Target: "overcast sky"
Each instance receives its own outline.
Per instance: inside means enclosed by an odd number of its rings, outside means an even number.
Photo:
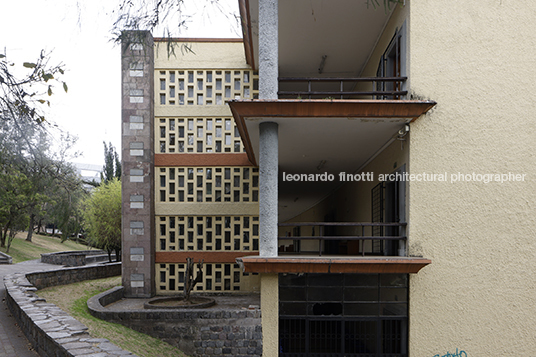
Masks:
[[[121,98],[120,53],[119,48],[110,42],[111,36],[110,31],[114,18],[113,12],[120,0],[0,0],[0,53],[7,54],[8,59],[20,66],[24,61],[31,62],[37,58],[41,51],[51,52],[50,64],[63,63],[67,71],[62,78],[70,89],[66,95],[59,85],[51,99],[51,106],[47,118],[64,130],[78,137],[77,150],[82,152],[82,156],[72,161],[83,163],[102,165],[104,161],[102,141],[111,142],[120,153],[121,117]],[[192,16],[187,27],[177,36],[186,37],[239,37],[236,21],[227,16],[230,12],[238,12],[237,0],[219,0],[219,9],[208,5],[214,0],[185,0],[188,6],[185,13]],[[161,37],[162,33],[160,29],[153,36]]]

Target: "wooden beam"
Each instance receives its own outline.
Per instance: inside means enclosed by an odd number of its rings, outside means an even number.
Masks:
[[[403,257],[379,258],[343,257],[302,257],[298,256],[288,257],[273,257],[268,258],[255,256],[249,256],[245,257],[237,258],[237,262],[243,267],[244,272],[251,273],[416,273],[426,265],[431,264],[431,260],[422,258]]]
[[[218,166],[254,166],[249,160],[247,154],[243,153],[183,153],[179,154],[154,154],[154,165],[158,167],[167,166],[175,167],[180,166],[193,166],[197,167]]]
[[[204,263],[229,263],[236,264],[236,259],[245,256],[251,256],[252,252],[237,252],[195,251],[182,251],[178,252],[155,252],[155,263],[186,263],[186,258],[192,258],[196,262],[204,259]]]

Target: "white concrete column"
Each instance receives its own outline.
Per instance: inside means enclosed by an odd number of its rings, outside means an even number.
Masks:
[[[277,99],[278,83],[278,0],[259,0],[259,99]]]
[[[259,199],[259,215],[260,219],[259,236],[260,240],[259,249],[260,256],[267,257],[273,257],[277,256],[278,242],[277,243],[278,231],[278,124],[274,122],[264,122],[259,125]]]

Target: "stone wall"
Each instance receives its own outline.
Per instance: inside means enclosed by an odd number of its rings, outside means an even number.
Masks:
[[[0,252],[0,264],[12,264],[12,257],[4,253]]]
[[[38,289],[42,289],[46,287],[69,284],[82,281],[98,279],[121,275],[121,262],[117,263],[105,264],[85,267],[74,267],[51,271],[37,272],[27,274],[26,277],[30,283]]]
[[[122,324],[133,329],[160,339],[177,347],[187,354],[198,357],[205,356],[262,356],[261,313],[259,309],[191,309],[183,310],[163,309],[110,311],[104,307],[123,297],[122,287],[117,287],[91,298],[87,303],[91,314],[101,319]]]
[[[58,265],[62,265],[70,267],[82,266],[92,262],[103,261],[108,261],[108,256],[106,252],[101,250],[85,250],[83,251],[71,251],[63,252],[47,253],[41,254],[41,262],[44,263]],[[111,255],[114,259],[115,254]]]
[[[87,332],[87,327],[53,304],[47,303],[45,299],[38,297],[35,293],[39,288],[70,283],[85,280],[109,277],[119,275],[121,267],[120,262],[115,264],[73,268],[54,271],[40,272],[27,274],[21,273],[6,276],[3,281],[6,288],[6,303],[21,329],[39,355],[54,357],[94,356],[109,357],[133,355],[129,352],[123,350],[105,339],[94,339]]]

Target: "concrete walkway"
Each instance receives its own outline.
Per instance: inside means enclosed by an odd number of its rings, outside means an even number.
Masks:
[[[40,263],[40,260],[33,260],[16,264],[8,265],[0,264],[0,297],[1,301],[0,308],[0,357],[38,357],[38,355],[32,348],[29,342],[17,325],[15,320],[11,314],[5,302],[5,289],[3,281],[4,276],[16,273],[27,273],[37,271],[52,270],[60,268],[56,265]]]

